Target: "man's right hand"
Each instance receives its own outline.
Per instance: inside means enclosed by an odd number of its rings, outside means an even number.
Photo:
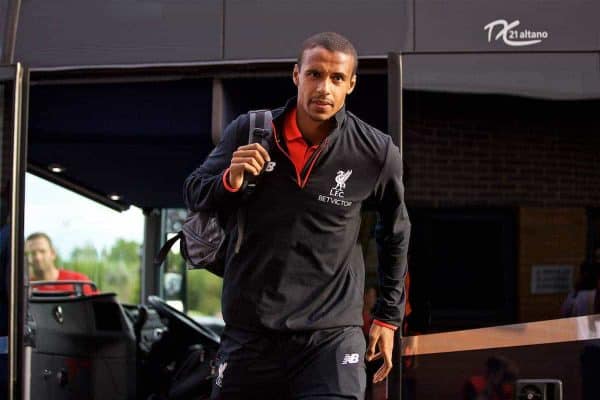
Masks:
[[[233,154],[229,170],[229,178],[228,176],[229,185],[235,190],[239,189],[242,185],[244,181],[244,174],[246,171],[256,176],[259,175],[262,170],[265,163],[270,161],[270,157],[267,151],[259,143],[253,143],[239,147]]]

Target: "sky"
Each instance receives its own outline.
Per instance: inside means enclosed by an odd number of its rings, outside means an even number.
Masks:
[[[142,243],[144,220],[142,210],[136,207],[130,207],[127,211],[121,212],[116,211],[73,192],[28,173],[26,177],[25,200],[25,236],[40,231],[47,233],[51,238],[56,249],[62,259],[68,259],[73,248],[90,243],[99,250],[111,247],[117,238],[122,238]]]

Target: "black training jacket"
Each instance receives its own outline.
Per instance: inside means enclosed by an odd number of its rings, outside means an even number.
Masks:
[[[334,116],[335,127],[307,163],[299,179],[287,153],[282,130],[285,113],[297,103],[292,98],[285,107],[273,110],[275,143],[271,144],[270,157],[275,164],[264,170],[254,192],[243,204],[246,219],[244,239],[239,251],[235,252],[237,230],[229,223],[230,235],[223,285],[222,310],[226,324],[240,329],[289,331],[323,329],[343,326],[362,325],[362,311],[364,284],[364,261],[361,248],[357,241],[361,220],[361,205],[367,200],[375,206],[379,216],[376,238],[378,245],[380,294],[374,315],[379,320],[399,326],[403,318],[405,301],[404,280],[407,268],[407,254],[410,224],[403,198],[402,165],[399,149],[389,137],[343,109]],[[244,198],[242,190],[234,193],[225,190],[222,181],[223,172],[229,167],[233,151],[247,143],[249,124],[246,114],[240,116],[227,126],[219,144],[209,155],[202,165],[185,180],[184,195],[186,203],[191,210],[217,210],[223,216],[235,221],[236,211]]]

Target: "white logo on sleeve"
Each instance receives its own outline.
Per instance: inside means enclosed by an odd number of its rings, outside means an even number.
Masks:
[[[218,376],[216,380],[216,385],[220,387],[222,387],[222,383],[224,372],[227,367],[227,363],[226,362],[219,365],[218,374]]]
[[[342,362],[341,361],[341,365],[354,364],[358,363],[360,360],[359,354],[357,353],[353,353],[351,354],[344,354],[344,358]]]
[[[274,169],[276,165],[276,162],[270,161],[269,161],[266,166],[265,169],[266,172],[272,172]]]
[[[339,170],[336,175],[335,180],[336,184],[330,190],[329,195],[319,195],[318,198],[319,201],[336,205],[341,206],[348,207],[352,205],[352,201],[344,200],[345,195],[344,191],[346,188],[346,183],[352,174],[352,170],[342,171],[344,170]]]

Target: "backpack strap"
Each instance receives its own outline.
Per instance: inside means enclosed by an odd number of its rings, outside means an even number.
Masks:
[[[165,242],[154,259],[154,265],[158,267],[167,259],[168,253],[177,240],[182,239],[182,241],[184,236],[182,230],[174,236]]]
[[[269,140],[272,133],[272,112],[269,110],[259,110],[255,111],[249,111],[250,120],[249,139],[249,143],[252,143],[254,133],[258,134],[261,139],[265,139]],[[270,143],[266,145],[270,148]]]
[[[248,143],[258,143],[269,152],[273,138],[272,119],[272,114],[270,110],[249,111],[249,122]],[[237,222],[238,234],[235,248],[235,252],[238,253],[242,243],[244,235],[246,219],[245,211],[241,205],[237,213]],[[258,177],[246,173],[245,178],[246,183],[244,190],[243,199],[246,200],[251,196],[255,189],[258,181]]]
[[[248,143],[258,143],[269,152],[273,138],[272,111],[268,110],[249,111],[249,122]]]

